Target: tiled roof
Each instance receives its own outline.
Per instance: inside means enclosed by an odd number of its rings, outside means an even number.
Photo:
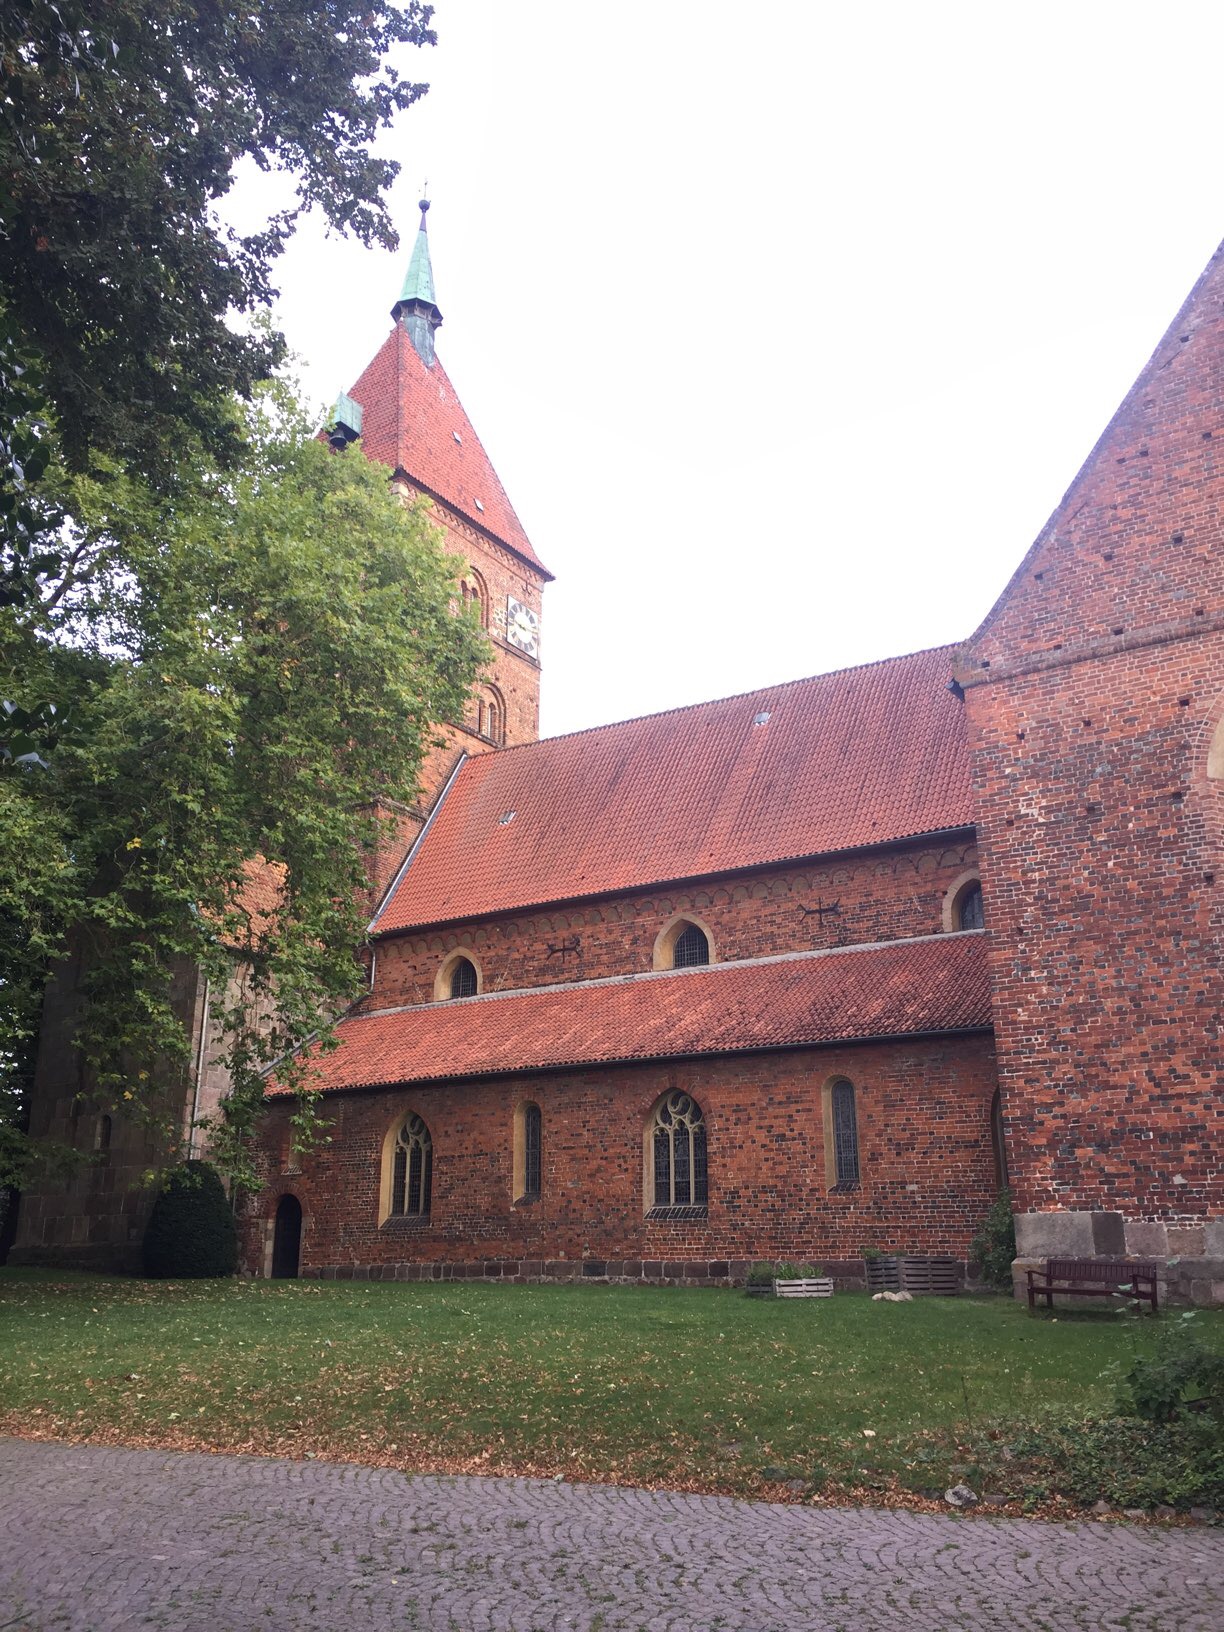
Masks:
[[[940,648],[476,757],[464,764],[374,925],[377,934],[882,843],[973,824],[962,706],[947,689],[952,648]]]
[[[542,566],[439,360],[427,369],[402,326],[398,322],[348,394],[363,407],[362,447],[368,457],[398,470],[550,576]]]
[[[446,1080],[559,1067],[714,1054],[988,1028],[992,1020],[984,932],[977,931],[882,944],[499,994],[351,1017],[339,1024],[340,1047],[320,1059],[312,1086],[329,1091],[396,1083]]]

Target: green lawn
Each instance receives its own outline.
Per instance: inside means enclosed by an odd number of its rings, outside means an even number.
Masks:
[[[1023,1476],[1008,1464],[1003,1424],[1055,1414],[1108,1413],[1127,1365],[1177,1321],[1096,1313],[1034,1319],[1003,1298],[926,1299],[894,1306],[849,1293],[827,1300],[751,1300],[736,1292],[600,1287],[229,1282],[162,1283],[4,1270],[0,1278],[0,1429],[65,1438],[329,1457],[440,1471],[527,1472],[736,1493],[775,1493],[780,1479],[801,1479],[826,1496],[942,1488],[959,1476],[1023,1500]],[[1224,1316],[1200,1315],[1194,1323],[1200,1338],[1224,1350]]]

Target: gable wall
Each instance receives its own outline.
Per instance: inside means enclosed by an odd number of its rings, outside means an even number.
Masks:
[[[1203,1255],[1194,1274],[1224,1298],[1223,1011],[1224,784],[1207,778],[1208,745],[1224,709],[1224,258],[1218,253],[1044,532],[961,661],[982,847],[1001,1082],[1018,1203],[1020,1256],[1050,1252]]]

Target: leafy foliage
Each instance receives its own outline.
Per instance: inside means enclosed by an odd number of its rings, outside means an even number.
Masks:
[[[170,1172],[156,1200],[146,1227],[143,1247],[145,1273],[154,1278],[198,1278],[234,1275],[237,1265],[237,1227],[223,1184],[215,1169],[205,1162],[193,1160]]]
[[[1150,1423],[1170,1423],[1194,1411],[1211,1413],[1220,1429],[1224,1431],[1224,1356],[1205,1348],[1181,1323],[1167,1333],[1155,1354],[1139,1357],[1125,1376],[1127,1389],[1119,1399],[1119,1407]]]
[[[1008,1447],[1012,1460],[1008,1469],[1011,1480],[1030,1501],[1056,1496],[1086,1507],[1102,1500],[1122,1508],[1151,1508],[1159,1505],[1224,1507],[1224,1442],[1200,1423],[1166,1423],[1109,1417],[1100,1419],[1068,1419],[1036,1424],[1011,1438]]]
[[[331,453],[285,386],[260,390],[236,433],[248,450],[239,468],[202,477],[191,491],[166,499],[98,457],[84,475],[53,465],[46,479],[69,518],[62,574],[32,603],[0,610],[0,696],[19,678],[33,693],[69,699],[72,720],[46,770],[0,779],[0,920],[0,1024],[23,990],[17,1029],[28,1026],[53,951],[71,929],[84,974],[78,1036],[87,1082],[101,1104],[176,1127],[165,1090],[186,1067],[187,1038],[175,989],[185,965],[200,966],[211,980],[235,1086],[218,1139],[218,1161],[241,1177],[267,1063],[292,1049],[350,1002],[361,986],[368,861],[379,834],[370,800],[411,801],[434,721],[458,717],[487,648],[473,623],[452,613],[457,561],[445,555],[421,512],[406,509],[388,490],[388,473],[357,452]],[[14,1037],[0,1033],[0,1077],[16,1057]],[[307,1140],[315,1123],[308,1097],[301,1101],[298,1132]],[[292,1085],[302,1085],[299,1066],[280,1073]]]
[[[240,7],[187,0],[10,0],[0,11],[0,306],[36,359],[69,463],[83,469],[91,452],[107,452],[160,485],[174,485],[196,440],[205,444],[211,462],[237,457],[236,425],[224,406],[233,391],[246,395],[279,361],[282,341],[270,329],[233,328],[225,318],[266,308],[272,294],[270,267],[304,208],[317,207],[332,227],[392,248],[397,242],[382,199],[399,166],[370,154],[372,138],[427,88],[402,77],[392,57],[398,47],[432,44],[431,7],[412,0],[254,0]],[[295,176],[293,201],[245,236],[222,226],[214,209],[243,161]]]
[[[1012,1284],[1011,1267],[1016,1255],[1015,1227],[1010,1188],[1001,1188],[970,1248],[970,1258],[979,1264],[983,1280],[989,1285],[1002,1289],[1010,1289]]]

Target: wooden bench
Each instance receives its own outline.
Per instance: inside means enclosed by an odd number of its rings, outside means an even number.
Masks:
[[[1150,1304],[1153,1313],[1158,1312],[1157,1263],[1115,1258],[1050,1258],[1043,1268],[1028,1270],[1028,1304],[1030,1312],[1034,1312],[1036,1297],[1044,1295],[1047,1309],[1052,1309],[1054,1294],[1059,1293],[1077,1296],[1102,1296],[1123,1297]]]

